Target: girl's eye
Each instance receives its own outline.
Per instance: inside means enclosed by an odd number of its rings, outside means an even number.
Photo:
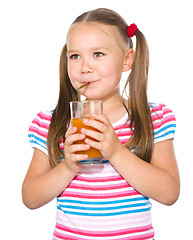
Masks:
[[[96,58],[104,56],[105,55],[101,52],[95,52],[94,54],[94,58],[95,56]]]
[[[80,56],[78,54],[74,54],[70,56],[71,57],[69,58],[74,60],[79,58]]]

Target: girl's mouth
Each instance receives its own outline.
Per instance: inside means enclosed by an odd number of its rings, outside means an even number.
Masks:
[[[91,83],[86,87],[88,87],[92,85],[97,82],[99,82],[97,80],[95,81],[87,81]],[[82,82],[82,84],[86,84],[88,82]]]

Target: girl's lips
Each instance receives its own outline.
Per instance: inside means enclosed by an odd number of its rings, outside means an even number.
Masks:
[[[94,83],[99,82],[96,80],[96,81],[90,81],[90,84],[87,87],[89,87],[90,85],[93,85]],[[82,84],[86,84],[87,82],[82,82]],[[89,81],[88,81],[89,82]]]

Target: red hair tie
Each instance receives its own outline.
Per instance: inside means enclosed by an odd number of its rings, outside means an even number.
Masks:
[[[134,24],[130,24],[132,25],[128,26],[127,30],[127,34],[129,38],[133,37],[135,35],[135,31],[138,30],[137,25],[133,23]]]

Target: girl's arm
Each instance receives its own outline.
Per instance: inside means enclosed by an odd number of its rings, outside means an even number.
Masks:
[[[49,163],[49,159],[47,155],[38,149],[34,149],[34,152],[32,160],[22,186],[22,194],[23,202],[27,207],[31,209],[35,209],[44,205],[48,203],[62,192],[67,186],[73,178],[75,174],[71,171],[62,163],[56,167],[52,169]]]
[[[113,166],[126,181],[134,188],[142,194],[164,204],[169,205],[173,204],[177,199],[179,195],[180,187],[180,183],[178,170],[172,140],[168,140],[155,144],[152,155],[151,164],[144,161],[131,152],[130,150],[123,146],[117,137],[115,132],[108,118],[103,115],[92,116],[98,121],[92,120],[85,120],[85,124],[93,127],[99,130],[100,133],[90,130],[82,129],[82,133],[93,138],[98,141],[92,141],[86,138],[85,142],[91,146],[100,150],[104,158],[109,160]]]
[[[154,145],[153,153],[152,155],[151,164],[143,161],[129,150],[124,147],[119,150],[111,159],[111,163],[114,167],[125,179],[134,188],[142,194],[151,198],[166,205],[172,205],[178,198],[180,190],[180,183],[178,169],[174,152],[173,144],[173,140],[168,140],[161,142]]]
[[[76,134],[77,128],[71,128],[66,132],[65,149],[65,160],[54,168],[51,168],[49,162],[49,157],[45,153],[35,148],[32,160],[22,186],[22,196],[24,204],[30,209],[34,209],[42,206],[49,202],[60,194],[68,185],[81,168],[80,163],[79,165],[77,161],[84,160],[89,156],[85,155],[75,154],[76,151],[86,150],[89,146],[85,144],[73,144],[75,141],[80,140],[85,138],[85,136],[81,134]]]

